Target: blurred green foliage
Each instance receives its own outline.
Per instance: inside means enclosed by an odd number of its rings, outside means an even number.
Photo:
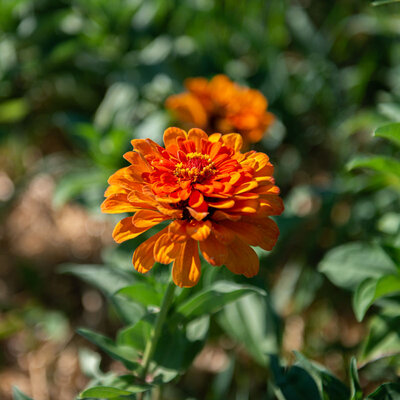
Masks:
[[[267,383],[270,398],[298,399],[306,386],[305,398],[339,399],[364,397],[400,367],[395,354],[400,349],[398,308],[400,223],[399,206],[398,123],[400,119],[399,40],[400,5],[390,1],[376,1],[382,8],[361,0],[318,1],[172,0],[71,0],[7,0],[0,3],[0,163],[15,186],[14,195],[0,201],[4,219],[33,175],[45,172],[58,180],[52,201],[56,209],[73,200],[97,214],[108,175],[123,165],[122,154],[130,148],[130,139],[147,137],[159,141],[164,128],[173,122],[162,106],[167,96],[182,91],[184,78],[222,73],[265,93],[277,121],[269,134],[254,148],[268,153],[276,167],[276,179],[285,199],[286,213],[277,219],[282,235],[273,253],[260,252],[262,271],[250,284],[269,295],[249,294],[235,301],[238,286],[249,282],[235,277],[228,303],[222,294],[211,318],[206,314],[207,292],[217,280],[233,279],[206,267],[202,282],[189,300],[183,290],[172,312],[201,297],[204,302],[193,321],[173,320],[178,349],[190,355],[177,357],[178,365],[164,365],[168,355],[159,354],[157,369],[161,380],[171,380],[187,366],[209,338],[215,342],[224,337],[241,344],[252,359],[251,369],[234,351],[229,351],[229,366],[215,375],[204,398],[258,398]],[[132,366],[145,338],[165,286],[164,274],[143,278],[131,272],[129,253],[107,252],[102,265],[65,265],[64,269],[98,288],[108,298],[114,312],[126,326],[115,334],[116,340],[87,330],[80,332],[110,355]],[[360,321],[370,316],[368,332],[362,344],[353,345],[312,335],[313,320],[318,320],[317,332],[330,316],[349,313],[349,291],[353,293],[354,313]],[[287,370],[288,349],[283,349],[283,333],[288,316],[303,316],[307,325],[304,335],[304,354],[322,362],[333,350],[344,360],[338,372],[352,384],[343,384],[328,371],[297,353],[295,365]],[[149,389],[129,377],[101,372],[98,353],[82,353],[82,368],[95,386],[107,386],[110,399]],[[2,307],[1,334],[4,338],[31,324],[24,308],[10,300]],[[399,391],[397,382],[378,387],[369,397],[375,399],[395,398]],[[63,315],[40,310],[38,319],[46,326],[63,326]],[[359,360],[361,383],[372,382],[367,391],[360,387],[355,361],[349,359],[356,353]],[[202,397],[184,386],[174,398]],[[106,396],[104,389],[89,389],[82,397]],[[14,289],[32,294],[31,287],[21,286]],[[144,239],[140,238],[126,245],[132,249]],[[125,353],[124,343],[129,343],[131,354]],[[27,397],[15,390],[15,399]],[[254,379],[261,387],[248,383]],[[190,332],[199,329],[199,337]]]

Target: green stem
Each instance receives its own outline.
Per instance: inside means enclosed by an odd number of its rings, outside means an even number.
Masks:
[[[150,340],[147,342],[144,353],[142,362],[143,368],[142,373],[142,377],[145,381],[150,364],[152,358],[154,354],[162,329],[164,323],[167,315],[168,310],[173,300],[174,296],[175,285],[171,280],[165,292],[160,310],[157,317],[153,331],[152,331]]]

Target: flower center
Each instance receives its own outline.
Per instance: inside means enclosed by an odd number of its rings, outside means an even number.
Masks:
[[[195,152],[186,154],[187,161],[176,164],[174,174],[180,180],[190,180],[193,182],[199,182],[204,180],[215,174],[216,170],[214,164],[210,159],[209,155]]]

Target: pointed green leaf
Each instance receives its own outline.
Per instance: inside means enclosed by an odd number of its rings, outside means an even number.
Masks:
[[[351,396],[350,400],[363,400],[363,395],[361,387],[359,382],[357,364],[355,357],[352,357],[350,364],[350,378]]]
[[[135,323],[140,320],[146,311],[142,305],[135,302],[125,297],[116,294],[109,297],[110,302],[114,308],[117,314],[121,320],[124,324],[128,324],[130,325]]]
[[[358,321],[360,321],[364,318],[365,314],[369,308],[377,299],[396,293],[400,292],[400,276],[396,275],[388,275],[377,279],[375,278],[369,278],[362,282],[357,288],[353,298],[353,308]]]
[[[132,374],[126,375],[116,376],[111,373],[109,373],[94,382],[93,386],[85,390],[79,395],[79,399],[97,400],[102,399],[125,400],[132,400],[137,399],[135,394],[151,390],[155,386],[148,384],[139,382],[137,377],[133,376]]]
[[[375,130],[374,134],[375,136],[384,138],[388,139],[397,145],[400,146],[400,123],[392,123],[380,127]]]
[[[356,168],[365,168],[370,169],[376,172],[383,174],[388,182],[392,184],[398,184],[400,179],[400,162],[393,158],[384,156],[364,156],[360,157],[353,158],[347,165],[347,167],[350,171]]]
[[[146,283],[136,283],[136,284],[120,289],[117,293],[122,296],[126,297],[130,299],[146,306],[160,306],[162,301],[162,291],[158,291],[153,287]]]
[[[190,322],[186,325],[166,325],[163,330],[157,345],[154,356],[154,361],[157,365],[169,370],[182,371],[188,368],[197,354],[200,352],[204,345],[209,329],[209,316],[203,316]]]
[[[281,334],[280,324],[267,298],[253,294],[244,297],[224,307],[218,315],[217,320],[219,324],[225,333],[243,345],[256,362],[264,366],[268,364],[268,359],[267,354],[273,354],[277,352],[280,346]]]
[[[350,394],[348,387],[343,383],[329,371],[322,366],[309,360],[299,352],[295,351],[296,360],[298,364],[308,372],[314,379],[318,387],[321,398],[324,398],[324,394],[327,395],[329,400],[337,400],[348,399]]]
[[[391,354],[395,354],[399,351],[400,345],[400,316],[398,316],[396,311],[395,315],[388,315],[383,313],[376,315],[371,319],[367,337],[366,338],[363,343],[361,356],[361,360],[364,364],[369,361],[381,358],[386,355]]]
[[[81,194],[89,188],[97,187],[100,189],[104,187],[104,183],[107,179],[109,175],[109,171],[103,171],[96,169],[81,168],[81,169],[69,173],[63,176],[56,185],[53,197],[53,203],[54,207],[59,208]]]
[[[58,269],[62,273],[68,273],[77,277],[101,290],[106,295],[110,295],[116,292],[125,286],[132,285],[135,281],[134,275],[126,271],[120,269],[102,265],[82,264],[83,265],[75,264],[64,264]]]
[[[400,399],[400,383],[393,382],[391,383],[385,383],[380,386],[371,394],[367,397],[368,399],[379,400],[393,400]]]
[[[90,388],[84,391],[79,395],[78,399],[119,399],[123,396],[129,396],[133,394],[131,391],[123,390],[111,387],[102,386]],[[136,397],[127,397],[133,399]]]
[[[81,335],[94,344],[98,346],[106,353],[112,358],[122,362],[127,368],[133,370],[139,367],[139,364],[133,360],[137,355],[136,351],[131,348],[124,346],[119,346],[114,343],[114,341],[107,337],[87,329],[82,328],[77,330],[77,333]]]
[[[272,373],[273,381],[273,385],[275,389],[275,393],[278,399],[287,400],[323,400],[319,393],[317,385],[311,375],[304,369],[298,366],[293,366],[287,369],[280,366],[278,358],[275,356],[270,356],[270,369]]]
[[[355,242],[339,246],[328,252],[320,263],[318,268],[323,273],[336,285],[343,288],[355,290],[358,285],[367,278],[372,277],[378,278],[384,275],[397,273],[397,269],[393,261],[379,245],[372,243]]]
[[[371,3],[374,6],[376,6],[388,4],[399,2],[400,0],[376,0]]]
[[[133,325],[127,327],[119,331],[117,338],[117,344],[121,346],[128,346],[136,349],[139,351],[143,352],[148,341],[150,339],[152,330],[154,326],[155,317],[154,313],[146,316]]]
[[[218,281],[210,287],[198,293],[191,297],[182,304],[178,306],[177,313],[189,318],[195,318],[202,315],[215,313],[221,309],[221,308],[243,296],[253,293],[257,293],[264,296],[266,292],[256,287],[245,285],[240,285],[232,282],[224,281]]]
[[[33,400],[33,399],[29,397],[22,392],[16,387],[15,386],[12,388],[13,400]]]

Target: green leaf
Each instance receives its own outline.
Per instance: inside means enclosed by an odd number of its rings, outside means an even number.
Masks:
[[[385,383],[378,387],[373,393],[368,396],[368,399],[379,400],[395,400],[400,398],[400,383],[396,383],[394,382],[392,383]]]
[[[398,352],[400,347],[400,316],[396,315],[399,313],[395,310],[393,315],[381,313],[375,316],[371,319],[368,334],[363,343],[361,355],[361,360],[363,363],[380,358],[388,354],[394,354]]]
[[[373,277],[378,278],[384,275],[391,274],[395,274],[397,271],[395,264],[391,259],[379,245],[372,243],[354,242],[337,247],[327,253],[318,266],[319,270],[323,273],[336,285],[353,291],[359,284],[367,278]]]
[[[296,360],[299,365],[303,368],[312,376],[318,387],[321,397],[324,398],[324,394],[327,395],[329,400],[340,400],[349,398],[350,392],[346,385],[342,382],[329,371],[316,363],[310,361],[304,356],[300,353],[295,351]]]
[[[376,0],[371,3],[374,6],[376,6],[388,4],[399,2],[400,0]]]
[[[146,391],[153,389],[153,385],[142,383],[137,380],[139,379],[131,374],[127,375],[116,376],[111,373],[108,373],[92,382],[92,387],[85,390],[79,395],[78,399],[114,399],[125,400],[129,399],[133,400],[138,398],[134,395]]]
[[[59,208],[74,198],[86,191],[91,190],[95,187],[100,189],[104,188],[106,180],[110,174],[109,171],[94,170],[82,169],[75,171],[65,175],[61,178],[56,186],[53,196],[53,203],[54,207]]]
[[[390,157],[380,156],[372,156],[370,157],[364,156],[360,157],[356,157],[347,164],[347,168],[350,170],[357,168],[367,168],[372,170],[381,174],[382,178],[385,179],[386,184],[396,186],[400,185],[400,162],[395,159]]]
[[[388,139],[398,146],[400,146],[400,123],[391,123],[380,127],[375,130],[374,134],[375,136],[384,138]],[[400,1],[400,0],[396,0],[396,1]]]
[[[128,346],[136,349],[143,352],[147,343],[151,336],[151,333],[154,325],[155,317],[154,313],[146,316],[133,325],[119,331],[117,338],[117,344],[123,346]]]
[[[375,278],[369,278],[362,282],[357,288],[353,298],[353,306],[357,320],[362,321],[368,308],[378,299],[400,291],[400,276],[396,275],[388,275],[377,279]]]
[[[123,390],[111,387],[102,386],[90,388],[84,391],[80,394],[78,398],[81,399],[95,398],[96,399],[118,399],[122,396],[128,396],[133,394],[131,391]],[[134,399],[134,397],[131,398]]]
[[[118,294],[126,297],[132,300],[140,303],[146,306],[160,306],[162,301],[162,296],[163,290],[157,290],[148,283],[137,283],[134,285],[129,286],[121,289],[117,292]]]
[[[94,126],[99,129],[107,129],[112,126],[123,127],[129,127],[131,123],[133,112],[138,94],[137,89],[132,84],[124,82],[116,82],[109,87],[102,102],[95,113],[94,120]]]
[[[232,282],[224,281],[218,281],[210,287],[192,296],[177,308],[176,312],[187,318],[195,318],[202,315],[215,313],[227,304],[232,302],[243,296],[253,293],[257,293],[261,295],[266,295],[265,291],[255,287],[246,285],[240,285]]]
[[[290,400],[322,400],[317,386],[311,375],[304,369],[298,366],[293,366],[288,369],[281,367],[276,356],[270,356],[270,368],[273,378],[273,384],[275,387],[275,393],[279,399]]]
[[[109,266],[85,264],[80,265],[78,264],[64,264],[58,269],[62,273],[69,273],[98,288],[106,295],[111,295],[127,285],[131,285],[136,281],[133,274],[118,268],[113,268]]]
[[[196,356],[204,346],[207,336],[209,328],[209,316],[203,316],[190,322],[186,325],[167,324],[164,328],[157,344],[153,359],[156,364],[171,371],[182,371],[188,368]]]
[[[267,298],[253,294],[242,298],[224,307],[218,315],[217,320],[223,330],[228,335],[244,345],[252,357],[260,364],[265,366],[268,362],[267,354],[275,354],[278,350],[280,345],[281,331],[279,322],[272,309]]]
[[[357,364],[355,357],[352,357],[350,364],[350,378],[351,396],[350,400],[361,400],[363,399],[363,395],[361,387],[359,382]]]
[[[13,99],[5,101],[0,103],[0,123],[13,123],[17,122],[21,120],[28,114],[29,110],[29,105],[27,101],[23,98]]]
[[[107,337],[97,333],[84,328],[77,329],[77,333],[81,335],[91,342],[98,346],[106,353],[112,358],[122,362],[127,368],[133,370],[139,367],[138,363],[133,361],[137,354],[136,351],[131,348],[124,346],[119,346],[114,343],[114,341]]]
[[[134,324],[141,319],[144,314],[146,313],[146,309],[142,305],[120,295],[116,294],[109,297],[109,300],[116,312],[119,317],[124,324],[130,324],[128,325]]]
[[[13,386],[12,391],[13,396],[13,400],[33,400],[33,399],[29,397],[19,390],[17,387]]]

